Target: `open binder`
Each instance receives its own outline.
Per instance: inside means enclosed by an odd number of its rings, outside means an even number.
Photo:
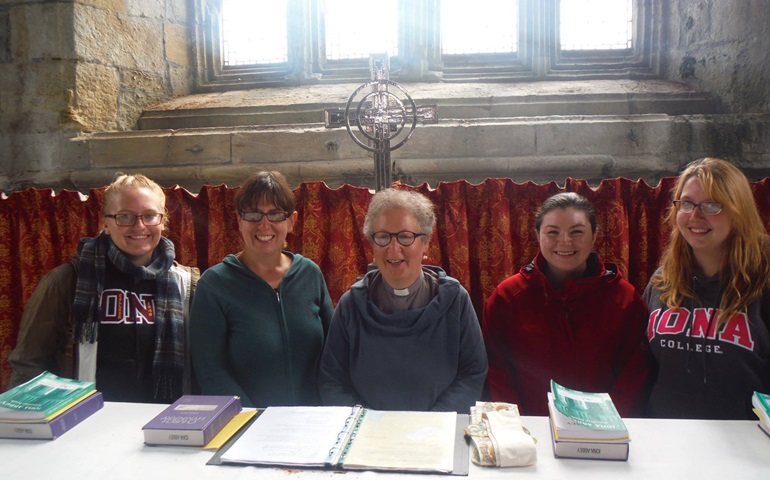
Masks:
[[[372,410],[357,406],[353,407],[270,407],[262,411],[216,453],[208,463],[215,465],[256,465],[301,468],[317,468],[351,470],[381,470],[420,473],[438,473],[467,476],[469,467],[469,447],[464,437],[464,430],[469,420],[468,416],[449,412],[413,412]]]

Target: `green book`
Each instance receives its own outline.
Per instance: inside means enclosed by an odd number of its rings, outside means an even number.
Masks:
[[[628,431],[611,398],[608,393],[600,393],[584,392],[563,387],[552,380],[549,398],[552,408],[552,416],[556,432],[561,439],[591,439],[609,441],[629,441]]]
[[[59,377],[49,372],[44,372],[25,383],[0,394],[0,421],[14,421],[44,419],[50,418],[60,413],[95,392],[95,383]]]
[[[762,426],[766,430],[770,430],[770,395],[755,391],[754,390],[752,397],[752,404],[754,408],[754,411],[759,418]]]

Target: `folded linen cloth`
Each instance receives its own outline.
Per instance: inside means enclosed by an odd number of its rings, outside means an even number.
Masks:
[[[537,462],[536,441],[522,424],[517,405],[500,402],[477,402],[475,407],[471,407],[471,422],[465,429],[466,435],[472,440],[471,459],[473,463],[482,466],[514,467],[531,465]]]

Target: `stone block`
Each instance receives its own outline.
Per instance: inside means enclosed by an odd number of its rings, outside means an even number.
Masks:
[[[79,5],[93,7],[103,10],[118,13],[125,12],[127,7],[125,0],[75,0],[74,3]]]
[[[208,132],[176,134],[165,132],[126,132],[124,133],[109,133],[94,135],[89,139],[91,164],[93,168],[150,167],[193,165],[230,163],[230,136],[226,134]]]
[[[0,86],[2,86],[2,92],[0,95],[0,131],[7,131],[12,121],[14,121],[20,112],[19,108],[22,101],[21,93],[23,90],[22,75],[22,71],[9,64],[0,64]]]
[[[165,63],[163,57],[163,42],[158,40],[162,37],[163,26],[161,21],[113,13],[82,6],[74,10],[74,30],[77,53],[83,60],[135,70],[143,70],[153,74],[163,75],[165,71]]]
[[[169,71],[170,96],[188,95],[194,90],[194,75],[192,70],[188,68],[173,65],[169,65],[168,71]]]
[[[165,17],[165,0],[125,0],[125,11],[129,16],[142,17],[153,19],[161,19]]]
[[[190,7],[194,3],[187,0],[166,0],[166,16],[171,22],[192,25],[194,22]]]
[[[61,128],[61,117],[67,110],[67,90],[72,91],[74,87],[74,62],[64,61],[51,61],[30,64],[21,69],[16,69],[16,77],[12,74],[3,75],[3,79],[15,80],[15,84],[3,84],[2,96],[6,96],[6,90],[12,92],[7,100],[14,103],[14,107],[0,114],[8,123],[11,130],[17,132],[41,132]]]
[[[125,168],[105,169],[82,171],[72,171],[68,180],[77,187],[78,191],[85,192],[92,188],[98,188],[110,184],[117,173],[142,173],[156,182],[163,187],[172,187],[180,184],[183,188],[187,188],[196,193],[204,182],[198,178],[200,177],[199,168],[195,167],[177,167],[172,169],[164,167],[145,167],[141,168],[131,167]],[[185,185],[197,185],[197,190],[193,190]]]
[[[138,119],[141,115],[144,108],[158,101],[162,96],[155,94],[150,94],[140,91],[121,91],[118,95],[118,101],[119,109],[117,119],[117,129],[123,131],[136,129]]]
[[[124,91],[137,91],[160,96],[165,94],[164,78],[160,75],[152,74],[138,70],[124,70],[120,70],[120,89]]]
[[[172,65],[187,67],[192,66],[194,46],[188,27],[186,25],[170,24],[164,25],[166,58]]]
[[[665,153],[669,147],[669,117],[665,115],[639,115],[630,117],[601,116],[593,117],[570,117],[549,119],[536,125],[537,154],[541,156],[558,155],[568,155],[607,154],[611,155],[624,154],[630,151],[637,153]]]
[[[48,59],[76,59],[75,46],[73,42],[72,5],[67,3],[30,3],[10,9],[10,39],[11,51],[15,62],[20,63],[37,62]]]
[[[0,64],[3,64],[12,62],[13,56],[11,50],[11,31],[10,16],[8,10],[0,10]]]
[[[286,129],[263,128],[251,130],[238,130],[233,135],[233,146],[232,155],[233,163],[246,163],[267,162],[282,163],[296,161],[323,160],[333,160],[355,158],[362,156],[364,150],[354,144],[344,129],[327,130],[322,128],[308,128]]]
[[[118,104],[119,108],[117,121],[118,129],[123,130],[134,129],[140,116],[145,108],[162,100],[165,93],[165,83],[162,77],[135,70],[120,72],[120,92],[118,96]]]
[[[70,105],[71,114],[69,120],[80,124],[82,131],[88,132],[110,130],[114,130],[118,124],[118,108],[119,74],[116,68],[108,65],[80,62],[76,70],[76,85],[74,98]]]
[[[74,149],[68,142],[73,136],[73,132],[54,131],[50,132],[25,132],[19,133],[15,132],[6,137],[7,144],[5,148],[9,151],[8,162],[3,164],[3,169],[21,174],[33,174],[37,172],[46,172],[50,174],[69,169],[68,161],[69,155],[74,155],[73,163],[77,165],[82,165],[82,150]]]
[[[531,155],[535,154],[536,145],[535,140],[535,130],[529,122],[514,120],[454,122],[454,121],[443,122],[438,125],[418,125],[412,137],[400,150],[404,150],[403,155],[411,157],[435,157],[439,158],[460,157],[472,158],[482,156],[494,157],[512,155]]]

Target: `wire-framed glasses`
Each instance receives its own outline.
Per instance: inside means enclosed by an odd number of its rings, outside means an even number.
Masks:
[[[104,214],[104,217],[111,218],[115,221],[118,226],[134,226],[139,218],[145,226],[155,226],[161,224],[164,216],[162,213],[147,213],[139,215],[127,213],[120,213],[118,214]]]
[[[389,245],[394,237],[401,246],[409,246],[413,244],[418,237],[425,236],[427,235],[423,233],[416,233],[409,231],[403,231],[396,233],[392,233],[384,231],[374,232],[371,237],[375,244],[381,247],[385,247]]]
[[[699,208],[704,215],[718,215],[722,210],[722,205],[714,202],[708,202],[696,203],[685,200],[675,200],[673,202],[679,212],[686,213],[692,213],[696,207]]]
[[[276,211],[278,210],[265,213],[260,211],[244,211],[240,212],[240,216],[244,221],[253,222],[260,222],[264,216],[269,222],[274,223],[279,223],[287,219],[290,215],[289,213],[282,211]]]

